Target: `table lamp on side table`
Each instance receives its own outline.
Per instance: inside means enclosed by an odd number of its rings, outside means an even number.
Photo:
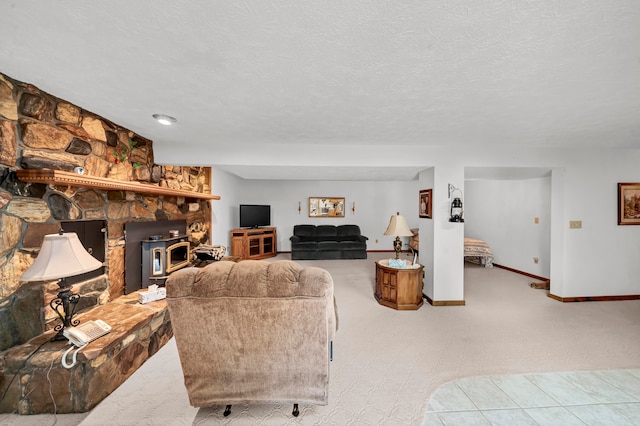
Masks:
[[[92,271],[104,265],[85,250],[76,233],[71,232],[65,233],[61,231],[57,234],[50,234],[45,236],[39,253],[35,261],[24,273],[20,279],[24,281],[46,281],[60,279],[58,283],[60,289],[57,296],[49,304],[59,317],[61,324],[55,325],[54,330],[58,332],[51,340],[66,340],[62,332],[65,328],[78,325],[80,321],[72,319],[80,296],[71,291],[71,285],[67,283],[65,278]]]
[[[399,255],[401,251],[402,247],[402,242],[400,237],[409,236],[413,235],[407,224],[406,220],[398,211],[397,215],[391,216],[389,224],[384,234],[385,235],[397,236],[394,242],[394,249],[396,254],[395,259],[399,259]]]

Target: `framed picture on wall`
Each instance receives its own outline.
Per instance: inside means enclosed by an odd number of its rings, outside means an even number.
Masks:
[[[425,190],[419,190],[419,218],[432,218],[432,189]]]
[[[309,197],[309,217],[345,217],[345,198],[333,197],[335,198],[325,197]]]
[[[618,225],[640,225],[640,183],[618,183]]]

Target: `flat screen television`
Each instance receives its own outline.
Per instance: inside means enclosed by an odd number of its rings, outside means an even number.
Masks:
[[[271,223],[270,218],[270,205],[256,205],[242,204],[239,206],[240,226],[242,228],[256,228],[264,226],[270,226]]]

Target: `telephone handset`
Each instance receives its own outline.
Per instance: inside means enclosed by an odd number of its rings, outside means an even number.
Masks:
[[[112,329],[108,324],[101,320],[96,320],[94,321],[88,321],[76,327],[70,327],[63,330],[63,335],[69,339],[70,343],[78,347],[84,346],[94,340],[107,334]]]
[[[89,343],[105,335],[110,332],[111,328],[108,324],[101,320],[96,320],[94,321],[88,321],[76,327],[69,327],[63,330],[63,335],[70,340],[69,341],[72,346],[65,352],[62,358],[62,365],[66,368],[71,368],[76,364],[77,354],[79,350],[83,348]],[[74,345],[77,348],[73,355],[72,363],[66,362],[67,355],[74,349]]]

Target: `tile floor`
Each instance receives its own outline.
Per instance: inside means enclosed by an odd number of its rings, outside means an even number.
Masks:
[[[422,426],[441,425],[626,425],[640,425],[640,369],[612,370],[473,377],[457,380],[441,386],[432,396]]]

